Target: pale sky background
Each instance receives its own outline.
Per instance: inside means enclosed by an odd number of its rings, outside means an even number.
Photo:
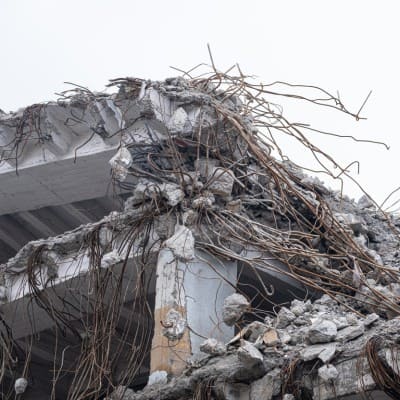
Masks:
[[[0,70],[0,108],[7,112],[37,102],[54,99],[55,93],[69,88],[63,82],[67,81],[86,86],[93,90],[103,90],[108,79],[126,76],[160,79],[177,74],[169,66],[188,69],[201,62],[209,62],[206,43],[210,43],[217,66],[222,70],[238,62],[244,72],[257,76],[259,81],[268,82],[279,80],[297,83],[318,85],[334,93],[338,90],[344,103],[356,112],[370,90],[374,91],[363,111],[366,121],[355,121],[349,117],[297,103],[282,104],[293,121],[311,123],[314,127],[360,138],[386,142],[390,147],[389,152],[382,146],[319,137],[317,143],[345,165],[355,160],[361,163],[360,175],[353,175],[378,202],[383,200],[389,192],[399,186],[400,146],[398,118],[400,111],[400,68],[399,45],[400,34],[399,1],[338,0],[334,1],[309,0],[242,1],[126,0],[0,0],[0,27],[1,47]],[[284,143],[286,153],[305,165],[311,161],[301,150],[290,143]],[[344,189],[350,196],[358,198],[361,193],[348,183]]]

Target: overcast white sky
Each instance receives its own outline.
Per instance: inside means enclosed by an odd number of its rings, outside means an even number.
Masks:
[[[260,81],[269,82],[277,80],[319,85],[335,93],[339,90],[342,100],[356,112],[370,89],[374,91],[363,112],[368,119],[358,122],[337,114],[319,112],[299,104],[295,107],[291,104],[284,107],[293,119],[337,132],[388,143],[392,147],[388,152],[385,147],[319,138],[318,143],[345,164],[358,159],[361,163],[360,175],[355,176],[379,202],[399,184],[400,148],[398,116],[400,111],[398,96],[400,92],[400,66],[399,47],[400,31],[398,1],[339,0],[333,1],[282,1],[170,0],[166,1],[144,0],[0,0],[0,35],[1,39],[0,78],[0,108],[7,112],[29,104],[55,98],[54,93],[67,89],[63,82],[68,81],[87,86],[94,90],[102,90],[108,79],[123,76],[134,76],[155,79],[176,75],[169,65],[187,69],[201,62],[208,62],[207,43],[211,44],[216,63],[222,70],[237,62],[246,73],[257,75]],[[286,148],[287,154],[302,162],[309,162],[302,152],[288,144]],[[344,190],[352,196],[359,197],[359,193],[350,183]]]

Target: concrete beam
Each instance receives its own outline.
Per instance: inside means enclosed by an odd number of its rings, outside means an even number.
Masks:
[[[113,157],[121,141],[128,143],[134,141],[142,143],[161,138],[166,131],[167,124],[177,106],[171,101],[156,90],[150,87],[143,92],[140,99],[118,99],[118,106],[114,96],[100,96],[96,98],[90,98],[84,94],[68,101],[32,106],[12,114],[0,115],[0,215],[64,204],[105,196],[111,180],[109,160]],[[152,138],[148,136],[148,129],[152,129]]]

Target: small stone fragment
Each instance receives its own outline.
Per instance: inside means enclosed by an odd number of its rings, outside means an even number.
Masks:
[[[234,293],[225,299],[222,313],[223,320],[226,325],[231,326],[235,324],[250,307],[249,301],[242,295],[238,293]]]
[[[186,321],[183,317],[180,312],[172,308],[168,312],[164,321],[163,322],[163,327],[162,334],[170,340],[176,341],[182,338],[184,334],[186,326]]]
[[[276,346],[280,342],[277,331],[275,329],[271,328],[264,333],[263,337],[263,341],[266,346],[271,347]]]
[[[372,313],[367,315],[363,322],[365,327],[368,327],[375,323],[375,322],[379,320],[380,317],[375,313]]]
[[[292,301],[290,309],[297,317],[303,315],[306,311],[306,306],[304,302],[296,299]]]
[[[332,322],[327,320],[322,320],[320,319],[313,323],[308,332],[308,338],[311,343],[326,343],[332,341],[335,337],[337,333],[337,329],[336,325]]]
[[[148,386],[159,384],[159,385],[166,384],[168,381],[168,376],[167,372],[163,370],[161,371],[157,370],[150,374],[149,378],[148,379]]]
[[[16,379],[15,383],[14,388],[16,395],[18,395],[24,393],[28,385],[28,380],[22,377],[17,379]]]
[[[329,382],[336,379],[337,378],[339,374],[336,368],[332,365],[324,365],[318,369],[318,376],[325,382]]]
[[[214,355],[221,355],[225,354],[226,350],[226,346],[224,344],[213,338],[210,338],[206,340],[200,345],[200,351],[201,351],[207,354]]]
[[[247,341],[243,340],[241,342],[241,346],[238,350],[238,357],[241,362],[249,367],[251,367],[257,364],[259,364],[263,362],[263,356],[261,352],[251,343]]]
[[[296,315],[286,307],[282,307],[278,313],[276,323],[276,327],[280,329],[285,328],[292,322],[296,319]]]

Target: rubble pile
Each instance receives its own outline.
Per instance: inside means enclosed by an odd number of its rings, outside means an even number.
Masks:
[[[396,350],[399,338],[400,317],[387,321],[373,313],[363,316],[352,312],[328,296],[324,295],[315,302],[294,300],[288,308],[283,307],[276,316],[269,316],[263,321],[255,321],[246,326],[229,342],[224,344],[210,338],[203,343],[202,350],[207,356],[194,364],[189,364],[188,368],[180,377],[172,377],[168,383],[164,382],[157,386],[150,385],[141,392],[134,392],[129,388],[120,387],[110,398],[127,400],[154,399],[156,391],[159,399],[191,398],[203,380],[212,379],[212,398],[229,400],[234,399],[264,400],[279,399],[313,399],[326,400],[380,388],[374,380],[371,369],[373,366],[365,353],[365,349],[369,342],[378,337],[381,343],[377,357],[381,357],[391,371],[397,371],[400,361]],[[294,384],[290,383],[294,375],[298,381]]]

